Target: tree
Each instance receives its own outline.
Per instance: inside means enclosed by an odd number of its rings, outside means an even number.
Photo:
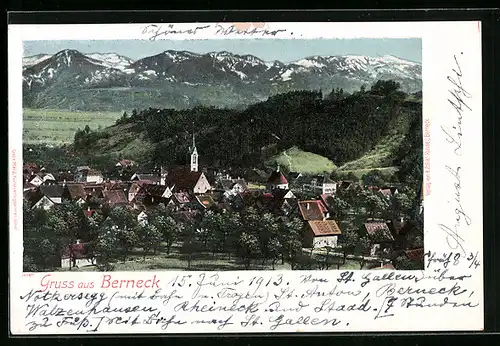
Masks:
[[[66,237],[66,225],[63,219],[58,215],[50,211],[47,211],[41,208],[29,209],[24,212],[24,223],[23,227],[24,233],[24,250],[23,257],[26,261],[25,265],[26,269],[33,270],[33,269],[44,270],[57,265],[55,261],[59,258],[64,246],[67,244]]]
[[[366,186],[372,186],[381,187],[385,185],[387,180],[387,177],[379,170],[371,170],[371,171],[363,175],[362,178],[363,184]]]
[[[360,238],[359,239],[356,249],[359,260],[360,265],[360,269],[363,269],[366,263],[365,257],[369,251],[371,247],[371,243],[370,239],[366,236],[364,236]]]
[[[157,229],[155,225],[151,224],[147,224],[145,225],[139,225],[137,229],[137,234],[138,246],[143,247],[143,258],[145,261],[146,253],[152,250],[155,255],[156,251],[160,244],[162,239],[162,233]]]
[[[374,193],[367,193],[364,197],[364,204],[369,214],[370,218],[372,218],[376,216],[380,216],[384,211],[388,209],[388,205],[389,203],[384,196]]]
[[[422,263],[414,262],[409,259],[405,256],[404,255],[400,255],[393,261],[394,263],[395,268],[399,270],[420,270],[424,269]]]
[[[401,83],[390,80],[379,80],[374,84],[373,84],[371,88],[371,92],[376,94],[383,95],[388,95],[396,91],[400,88],[400,84]]]
[[[343,253],[343,264],[347,263],[346,262],[347,255],[350,251],[352,253],[358,244],[359,240],[359,236],[357,232],[349,229],[344,232],[341,245]]]
[[[183,231],[183,225],[175,221],[172,217],[163,215],[153,215],[151,223],[162,236],[163,240],[166,242],[166,246],[167,254],[170,254],[171,248],[173,244],[181,235]]]
[[[347,213],[351,208],[351,206],[346,201],[341,198],[337,196],[329,196],[326,201],[328,204],[332,213],[332,216],[337,219],[341,218],[347,214]]]
[[[98,269],[105,271],[109,271],[113,270],[112,262],[115,257],[119,253],[118,249],[119,243],[115,230],[116,226],[109,222],[104,222],[98,236],[95,247],[94,254],[96,258]]]
[[[267,246],[267,258],[270,259],[273,271],[275,269],[275,265],[281,254],[281,250],[282,246],[279,239],[275,236],[270,239],[269,240]]]
[[[393,195],[391,199],[391,205],[393,213],[393,218],[397,219],[401,217],[407,216],[411,213],[410,212],[412,206],[412,202],[405,193],[398,193],[394,195]]]
[[[111,210],[107,222],[111,228],[110,229],[117,241],[118,248],[123,261],[125,261],[132,248],[137,244],[138,239],[135,230],[138,225],[137,221],[133,214],[128,209],[120,207],[116,207]]]
[[[249,233],[245,232],[242,232],[238,240],[238,246],[239,244],[238,253],[239,257],[243,259],[245,264],[245,269],[249,268],[251,263],[251,259],[258,257],[260,253],[259,241],[258,237],[254,234]]]

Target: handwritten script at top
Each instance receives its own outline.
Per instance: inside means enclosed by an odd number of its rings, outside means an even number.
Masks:
[[[179,28],[173,24],[163,25],[151,24],[142,28],[142,34],[146,36],[150,41],[154,41],[158,39],[167,39],[176,35],[195,36],[201,32],[209,29],[213,29],[212,35],[215,37],[219,36],[242,35],[246,37],[255,37],[276,36],[278,33],[287,31],[284,29],[278,29],[272,30],[261,25],[250,25],[244,26],[234,23],[229,25],[215,24],[201,24],[184,29]]]
[[[442,131],[445,135],[445,140],[447,144],[451,146],[453,156],[459,163],[463,152],[463,144],[464,140],[462,130],[462,124],[464,112],[472,110],[467,101],[473,97],[466,89],[463,82],[463,72],[459,58],[455,54],[454,59],[455,65],[452,69],[452,73],[446,77],[450,85],[448,101],[452,108],[451,112],[454,118],[452,126],[441,126]],[[445,164],[445,169],[453,185],[453,195],[450,202],[453,207],[453,221],[438,224],[439,229],[446,233],[446,240],[450,249],[455,250],[459,249],[463,254],[467,254],[464,245],[464,239],[460,236],[460,232],[464,225],[469,227],[472,223],[472,220],[465,211],[462,205],[462,199],[461,192],[463,187],[462,178],[463,168],[461,164]],[[462,52],[459,57],[463,56]]]
[[[410,309],[471,309],[478,306],[481,296],[469,289],[470,274],[451,274],[459,264],[466,264],[471,268],[480,266],[477,255],[472,253],[465,257],[458,252],[440,254],[428,251],[426,271],[397,272],[375,271],[366,272],[350,271],[337,271],[308,273],[280,272],[263,272],[251,277],[244,277],[229,273],[164,273],[139,282],[156,284],[137,286],[136,280],[114,280],[114,273],[103,274],[100,280],[96,280],[88,291],[80,290],[65,290],[57,287],[68,287],[68,282],[49,282],[50,274],[44,276],[45,286],[25,292],[20,297],[25,307],[23,314],[26,329],[33,333],[48,331],[52,333],[119,332],[176,332],[181,328],[189,326],[190,333],[198,330],[252,332],[257,330],[286,331],[291,329],[328,330],[342,329],[361,318],[367,321],[406,315]],[[128,288],[104,289],[111,282],[126,282]],[[74,287],[80,287],[75,281]],[[135,286],[128,286],[131,281]]]

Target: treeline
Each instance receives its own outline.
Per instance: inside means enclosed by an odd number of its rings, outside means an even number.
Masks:
[[[153,161],[177,165],[186,163],[188,148],[191,143],[191,132],[195,132],[198,146],[201,150],[200,160],[204,165],[229,167],[227,166],[257,167],[263,164],[269,152],[266,148],[272,146],[278,151],[297,145],[303,150],[316,153],[328,158],[338,165],[357,158],[375,146],[381,138],[394,126],[396,117],[412,117],[421,119],[421,101],[408,101],[408,95],[400,91],[398,83],[391,81],[379,81],[369,90],[363,89],[348,96],[338,89],[327,95],[314,91],[294,91],[270,97],[267,101],[253,105],[243,110],[220,109],[211,107],[197,107],[187,110],[159,109],[148,109],[134,114],[121,120],[141,124],[150,140],[157,145],[152,157]]]

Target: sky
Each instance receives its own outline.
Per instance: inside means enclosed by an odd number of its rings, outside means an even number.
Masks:
[[[237,54],[251,54],[265,61],[279,60],[283,62],[289,62],[316,55],[322,56],[339,55],[363,55],[375,57],[386,55],[391,55],[408,60],[421,63],[422,57],[422,44],[421,39],[315,39],[311,40],[293,39],[240,39],[204,40],[159,40],[155,41],[135,40],[90,40],[66,41],[62,40],[40,41],[24,41],[24,57],[39,54],[53,54],[65,49],[75,49],[83,53],[105,53],[112,52],[123,55],[135,60],[148,56],[155,55],[167,50],[184,50],[196,53],[205,53],[217,51],[226,51]]]

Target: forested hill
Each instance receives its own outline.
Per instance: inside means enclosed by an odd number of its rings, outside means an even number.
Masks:
[[[326,95],[313,91],[295,91],[270,97],[267,101],[255,104],[243,110],[197,107],[189,110],[151,109],[126,114],[117,124],[105,130],[108,134],[92,143],[88,142],[82,130],[75,137],[75,149],[99,153],[120,152],[121,156],[133,155],[124,150],[127,146],[125,132],[130,133],[129,140],[141,138],[149,152],[141,151],[141,157],[136,158],[166,165],[180,165],[188,163],[188,153],[194,130],[201,165],[222,168],[260,168],[269,157],[292,147],[324,156],[339,165],[358,158],[373,148],[383,138],[392,133],[407,134],[409,127],[416,131],[421,127],[409,126],[413,123],[420,124],[422,117],[421,94],[407,94],[400,91],[398,83],[390,81],[379,81],[369,90],[362,90],[348,95],[337,89]],[[405,150],[394,150],[394,161],[402,161],[398,156]],[[414,149],[421,151],[421,146]]]

